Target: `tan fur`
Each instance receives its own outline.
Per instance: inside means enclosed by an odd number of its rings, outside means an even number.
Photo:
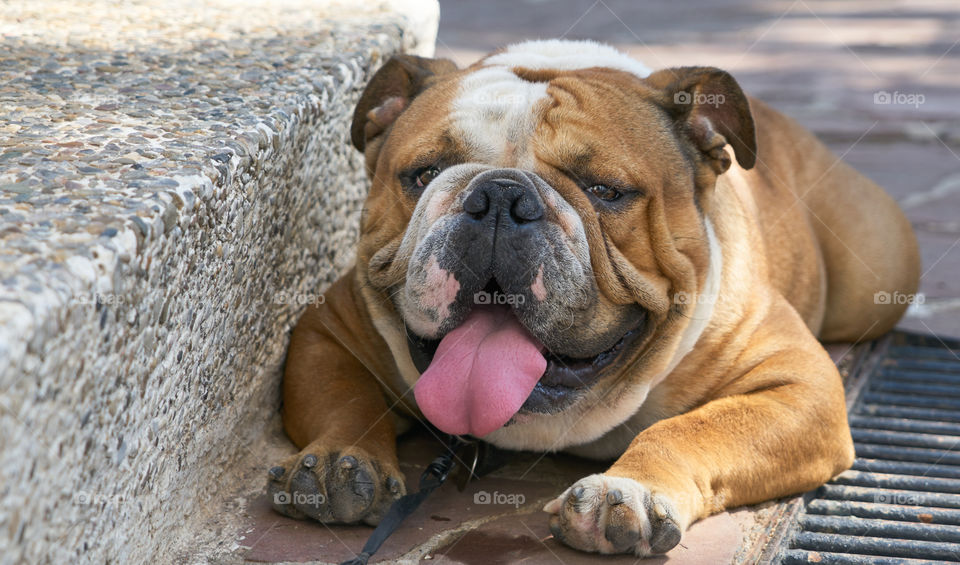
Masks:
[[[850,465],[853,459],[841,378],[817,339],[853,341],[874,338],[893,327],[905,307],[874,303],[875,291],[913,293],[918,285],[919,262],[914,235],[899,208],[879,187],[841,162],[805,129],[757,100],[742,98],[736,107],[685,109],[671,106],[672,89],[691,88],[736,98],[739,88],[727,74],[708,69],[660,71],[646,80],[615,70],[519,71],[528,80],[547,83],[552,102],[539,107],[536,133],[524,146],[538,174],[552,185],[581,215],[602,297],[612,304],[639,303],[649,310],[653,331],[616,373],[595,386],[596,397],[572,413],[545,417],[551,432],[562,429],[572,450],[591,455],[622,454],[604,476],[636,480],[657,502],[650,512],[685,529],[694,520],[726,508],[762,501],[814,488]],[[386,406],[417,415],[408,387],[417,377],[406,350],[402,323],[384,289],[404,281],[404,259],[394,254],[417,204],[401,191],[396,175],[421,154],[445,151],[471,160],[470,150],[447,138],[451,105],[465,72],[447,70],[424,91],[390,87],[387,110],[376,112],[377,99],[367,98],[363,113],[381,121],[366,129],[361,117],[354,130],[358,147],[365,147],[372,181],[355,268],[328,291],[325,305],[310,308],[293,333],[284,383],[284,423],[290,437],[303,449],[361,447],[390,469],[397,468],[393,432]],[[722,255],[721,294],[692,352],[678,356],[677,344],[690,323],[689,310],[675,304],[676,292],[702,292],[710,259],[704,216],[712,223]],[[646,197],[622,214],[598,213],[565,168],[579,159],[595,175],[624,179],[646,191]],[[555,514],[555,533],[573,546],[595,551],[624,551],[616,544],[591,542],[577,537],[562,503],[547,508]],[[495,444],[516,445],[516,434],[536,434],[536,423],[519,423],[490,435]],[[610,424],[604,437],[593,438],[579,421],[607,422],[613,412],[629,409],[632,416]],[[515,147],[490,165],[506,168],[524,160]],[[674,362],[677,366],[662,382],[650,382],[653,374]],[[382,123],[383,116],[400,107],[406,108],[391,124]],[[658,545],[648,540],[629,551],[654,551]],[[552,438],[546,436],[530,441],[550,450]],[[639,407],[622,404],[638,397]]]

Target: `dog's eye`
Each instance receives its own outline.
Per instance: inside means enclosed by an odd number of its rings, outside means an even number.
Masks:
[[[586,191],[602,201],[611,202],[619,199],[622,195],[622,193],[615,189],[606,185],[600,184],[599,184],[588,187]]]
[[[441,173],[440,169],[434,165],[420,170],[416,174],[414,181],[417,188],[424,188]]]

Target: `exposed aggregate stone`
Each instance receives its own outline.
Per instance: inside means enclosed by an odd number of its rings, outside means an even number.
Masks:
[[[423,32],[390,3],[356,6],[332,2],[188,2],[86,3],[46,0],[0,6],[0,563],[172,561],[191,527],[208,519],[230,487],[231,465],[278,406],[279,377],[288,331],[306,304],[294,297],[311,296],[350,264],[365,184],[362,160],[349,144],[349,121],[359,92],[386,56],[401,50],[423,51]],[[435,1],[406,2],[429,8]]]

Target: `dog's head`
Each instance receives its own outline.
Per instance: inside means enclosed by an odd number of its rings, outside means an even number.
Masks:
[[[460,71],[449,61],[400,56],[389,60],[375,75],[357,107],[352,128],[352,142],[365,153],[372,184],[362,223],[357,272],[371,312],[426,417],[446,432],[478,435],[506,447],[557,448],[594,439],[627,418],[691,338],[691,320],[702,320],[703,293],[715,292],[719,254],[707,218],[717,177],[732,165],[728,145],[740,167],[751,168],[755,159],[755,134],[747,99],[731,76],[715,68],[676,68],[650,74],[642,65],[613,49],[590,42],[540,41],[515,45]]]

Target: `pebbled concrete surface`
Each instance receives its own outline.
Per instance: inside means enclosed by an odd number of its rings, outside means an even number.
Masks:
[[[365,185],[362,161],[349,144],[349,126],[356,100],[375,68],[400,49],[430,54],[436,4],[427,0],[360,4],[343,2],[159,1],[77,3],[47,0],[0,4],[0,534],[0,563],[204,562],[236,546],[237,523],[230,514],[240,461],[279,408],[279,376],[289,330],[306,303],[322,299],[317,290],[350,265]]]

